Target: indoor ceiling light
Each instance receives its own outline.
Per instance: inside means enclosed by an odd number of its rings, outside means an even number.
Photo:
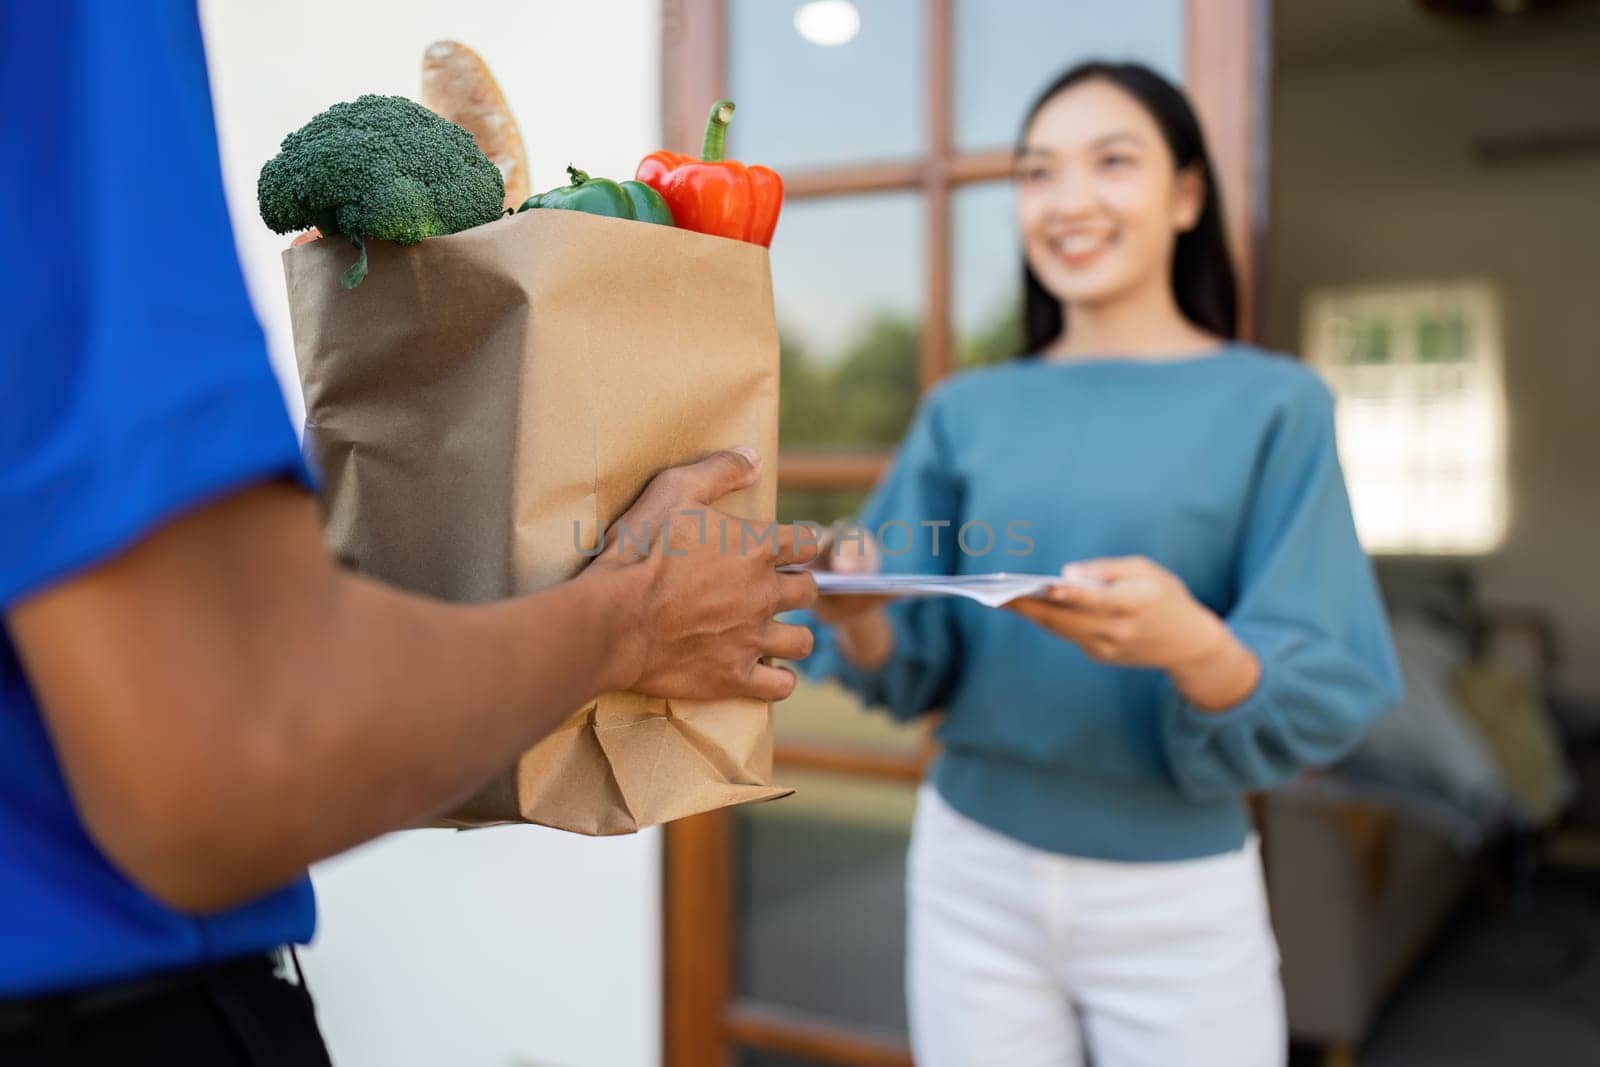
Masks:
[[[801,37],[811,43],[821,46],[840,46],[848,43],[858,35],[860,28],[860,14],[854,3],[849,0],[811,0],[796,9],[794,16],[794,27]]]

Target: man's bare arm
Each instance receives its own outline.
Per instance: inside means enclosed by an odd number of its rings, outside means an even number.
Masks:
[[[815,594],[760,560],[650,558],[626,566],[608,561],[547,592],[488,605],[453,605],[413,596],[338,569],[323,547],[312,498],[285,483],[252,488],[176,520],[114,560],[14,605],[7,618],[85,824],[108,856],[151,893],[187,911],[221,908],[285,883],[310,863],[441,810],[476,788],[598,691],[656,684],[702,686],[707,694],[782,698],[793,684],[788,674],[757,663],[762,654],[793,659],[809,650],[809,633],[771,622],[771,606],[797,607]],[[675,487],[712,500],[747,478],[722,459],[705,486],[684,474]],[[730,601],[724,590],[743,585],[752,593]]]

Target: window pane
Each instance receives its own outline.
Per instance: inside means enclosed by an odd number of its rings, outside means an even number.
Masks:
[[[1051,79],[1085,58],[1143,61],[1176,82],[1183,79],[1184,0],[1009,0],[1004,5],[988,0],[955,0],[955,139],[959,150],[968,151],[1009,147],[1015,143],[1027,107]]]
[[[853,518],[858,514],[868,494],[868,490],[851,488],[797,489],[779,488],[777,502],[777,517],[779,522],[811,521],[827,527],[835,520]]]
[[[926,735],[922,724],[898,722],[881,711],[868,711],[851,692],[832,682],[816,683],[802,679],[790,698],[774,705],[774,731],[777,739],[867,748],[897,754],[915,754],[922,749]]]
[[[1014,216],[1014,197],[1011,182],[997,182],[959,188],[953,195],[953,250],[952,313],[956,365],[971,366],[1000,361],[1017,355],[1021,344],[1021,247]]]
[[[729,152],[736,158],[781,169],[899,159],[920,155],[924,151],[926,123],[923,112],[923,0],[853,0],[859,16],[859,32],[845,44],[813,44],[797,30],[797,12],[812,5],[774,0],[730,0],[728,7],[728,85],[740,112],[729,131]]]
[[[923,305],[923,205],[918,193],[891,193],[788,204],[771,255],[777,317],[782,341],[780,440],[784,448],[894,446],[906,429],[918,397],[918,356]]]
[[[1434,284],[1397,282],[1364,287],[1317,289],[1306,294],[1305,349],[1309,361],[1324,375],[1338,398],[1337,425],[1339,451],[1358,531],[1367,550],[1377,553],[1483,553],[1498,546],[1506,528],[1505,411],[1498,297],[1492,288],[1477,282]]]
[[[836,1020],[905,1032],[906,1023],[903,978],[905,857],[915,793],[911,785],[866,782],[840,776],[780,771],[777,780],[798,790],[796,795],[773,803],[735,808],[736,987],[738,995]]]

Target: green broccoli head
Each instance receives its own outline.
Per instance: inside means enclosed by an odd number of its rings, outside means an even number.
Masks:
[[[405,97],[369,95],[330,107],[284,139],[277,155],[263,166],[258,181],[258,205],[263,222],[276,233],[288,233],[315,226],[325,234],[346,234],[361,250],[361,260],[346,273],[345,284],[351,288],[365,276],[365,237],[409,244],[490,222],[502,215],[504,178],[466,130]]]

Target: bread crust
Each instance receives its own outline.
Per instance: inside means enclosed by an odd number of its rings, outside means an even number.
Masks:
[[[483,152],[499,168],[505,181],[505,206],[517,208],[530,196],[529,170],[523,141],[514,117],[498,85],[483,59],[472,49],[456,41],[442,40],[429,44],[423,55],[420,102],[438,115],[467,129]]]

